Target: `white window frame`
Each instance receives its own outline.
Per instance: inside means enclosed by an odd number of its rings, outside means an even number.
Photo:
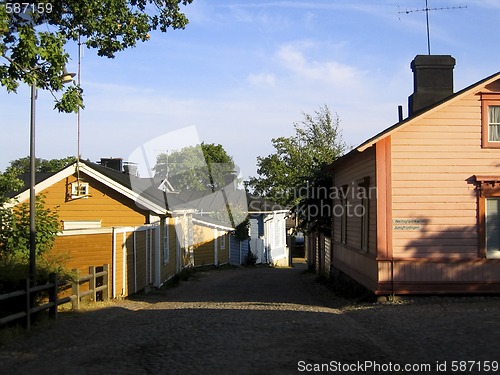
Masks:
[[[497,108],[499,112],[500,110],[500,105],[492,105],[488,106],[488,142],[500,142],[500,139],[495,140],[491,139],[491,130],[492,126],[495,126],[500,127],[500,120],[499,118],[497,122],[492,121],[491,114],[492,116],[492,109],[495,108]]]
[[[63,230],[85,229],[92,229],[101,228],[101,220],[64,220],[63,223]]]
[[[88,198],[89,194],[89,183],[87,182],[76,181],[71,183],[71,197],[72,199],[79,198]]]
[[[486,258],[489,259],[500,259],[500,247],[499,249],[491,250],[488,249],[488,241],[489,235],[488,228],[489,224],[488,211],[487,206],[488,208],[488,202],[493,200],[500,201],[500,197],[491,197],[485,199],[485,238]],[[495,234],[499,235],[500,237],[500,226],[495,228],[496,232]],[[500,221],[499,217],[495,220],[500,223]],[[496,214],[500,216],[500,211]]]
[[[491,141],[490,138],[490,116],[490,108],[495,107],[500,107],[500,95],[496,93],[481,93],[481,127],[482,125],[481,134],[481,144],[482,148],[500,148],[500,141]]]
[[[169,245],[169,227],[167,223],[165,225],[164,232],[163,241],[164,239],[163,248],[163,264],[166,265],[169,263],[169,256],[170,252]]]
[[[220,234],[220,250],[225,250],[226,233],[225,232],[222,232],[221,236]]]

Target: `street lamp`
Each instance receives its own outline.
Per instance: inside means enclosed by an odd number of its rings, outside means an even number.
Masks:
[[[35,181],[35,122],[36,100],[37,96],[36,81],[31,84],[31,100],[30,123],[30,243],[29,270],[30,286],[36,286],[36,226],[35,222],[36,210]],[[65,66],[61,78],[63,84],[71,82],[73,77],[75,76],[75,73],[68,73]]]

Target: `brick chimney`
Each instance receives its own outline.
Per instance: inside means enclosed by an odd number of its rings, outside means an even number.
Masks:
[[[417,55],[412,62],[410,66],[414,75],[414,93],[408,98],[409,104],[409,116],[411,116],[416,112],[424,108],[432,105],[452,95],[453,93],[453,71],[455,64],[455,59],[449,55]]]

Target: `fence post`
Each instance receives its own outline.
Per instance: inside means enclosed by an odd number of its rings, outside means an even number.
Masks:
[[[57,279],[57,275],[56,273],[52,273],[50,274],[49,275],[49,283],[54,285],[49,289],[49,303],[50,303],[54,304],[49,308],[49,317],[54,320],[57,320],[57,312],[58,308],[57,303],[58,290]]]
[[[73,269],[74,274],[75,272],[76,281],[72,283],[72,307],[75,311],[79,309],[80,301],[80,288],[79,281],[80,277],[79,270],[75,269]]]
[[[31,327],[31,299],[30,280],[26,279],[25,287],[26,293],[26,329],[29,331]]]
[[[91,277],[89,280],[89,289],[92,293],[92,298],[93,302],[96,302],[96,275],[95,277],[96,271],[96,267],[94,266],[89,266],[89,275],[91,275]]]
[[[108,301],[110,298],[110,269],[109,264],[104,264],[103,267],[103,271],[107,273],[103,277],[103,284],[107,286],[106,287],[103,291],[102,297],[103,295],[103,300]]]

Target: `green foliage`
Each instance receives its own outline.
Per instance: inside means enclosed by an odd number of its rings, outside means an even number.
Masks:
[[[225,206],[220,208],[220,210],[210,213],[210,217],[214,218],[222,222],[229,223],[235,228],[234,234],[237,239],[241,241],[248,239],[249,235],[249,230],[250,224],[248,216],[248,208],[230,202]]]
[[[271,140],[276,152],[266,157],[258,157],[258,177],[252,177],[247,183],[247,187],[253,190],[254,194],[267,197],[283,206],[293,208],[299,220],[299,228],[311,224],[313,228],[330,228],[332,211],[324,208],[331,205],[331,200],[328,195],[331,187],[331,178],[324,168],[350,149],[341,137],[340,120],[337,115],[332,116],[326,105],[313,115],[304,114],[304,121],[294,124],[295,134],[290,137],[281,137]],[[320,191],[324,195],[319,195]]]
[[[29,204],[24,203],[12,208],[8,208],[4,207],[0,209],[0,257],[5,258],[13,257],[16,259],[29,258],[30,242],[30,219]],[[43,196],[37,196],[35,221],[36,229],[36,249],[37,255],[41,255],[50,250],[59,231],[59,221],[57,211],[44,207]]]
[[[30,223],[29,204],[25,203],[14,207],[0,207],[0,289],[16,288],[18,280],[29,277],[30,237]],[[36,214],[35,218],[36,232],[35,240],[37,263],[37,279],[41,282],[47,281],[49,273],[56,272],[60,275],[61,279],[66,279],[70,277],[64,266],[66,259],[64,255],[54,255],[50,253],[59,229],[58,211],[44,207],[43,196],[38,196],[36,203]]]
[[[12,207],[5,205],[9,200],[7,193],[19,190],[24,183],[16,177],[21,174],[29,172],[29,157],[13,160],[4,173],[0,173],[0,290],[11,290],[17,288],[19,280],[28,277],[29,271],[30,223],[29,202]],[[53,272],[58,273],[59,279],[63,281],[71,278],[72,274],[66,271],[65,266],[68,256],[63,254],[52,254],[51,250],[59,229],[58,211],[44,207],[44,196],[38,196],[35,204],[36,214],[35,218],[36,232],[35,240],[37,257],[37,280],[42,283],[48,281],[48,275]],[[48,172],[57,171],[74,162],[75,158],[70,156],[65,158],[48,160],[42,159],[36,159],[36,172]]]
[[[23,287],[22,282],[29,277],[29,257],[26,257],[25,254],[16,253],[8,256],[0,255],[0,291],[12,291],[17,289]],[[77,275],[67,269],[66,264],[69,259],[69,255],[65,253],[56,254],[51,251],[36,256],[37,274],[37,284],[42,284],[48,281],[50,273],[57,273],[59,282],[63,283],[75,280]]]
[[[83,90],[78,85],[74,85],[69,87],[63,94],[60,100],[55,103],[54,109],[56,109],[60,112],[69,113],[73,112],[78,114],[78,108],[84,108],[83,101]]]
[[[253,266],[256,264],[257,260],[257,256],[249,249],[247,253],[247,256],[246,265]]]
[[[304,186],[309,181],[315,179],[322,168],[344,154],[349,148],[343,140],[340,127],[340,118],[336,115],[332,116],[326,105],[315,112],[314,116],[304,113],[304,120],[294,124],[295,134],[289,137],[282,137],[271,139],[276,152],[266,157],[258,157],[257,162],[259,176],[250,178],[246,185],[257,195],[265,196],[284,206],[293,206],[299,204],[301,198],[298,192],[300,187]]]
[[[51,159],[49,160],[41,158],[36,158],[35,163],[35,172],[57,172],[62,169],[76,162],[76,157],[72,156],[69,156],[64,158],[58,159]],[[19,175],[25,173],[29,173],[30,169],[30,160],[29,156],[11,161],[9,167],[7,168],[5,173],[16,173]]]
[[[221,145],[209,144],[201,143],[201,145],[195,146],[189,146],[177,151],[159,154],[154,169],[155,177],[166,178],[176,190],[218,190],[225,186],[225,180],[226,176],[234,171],[235,167],[233,159],[227,153]]]
[[[243,241],[249,239],[249,234],[250,222],[247,216],[241,223],[236,226],[234,233],[235,238],[241,241]]]
[[[8,199],[6,196],[6,194],[12,191],[17,191],[22,187],[23,183],[17,176],[20,174],[20,170],[12,166],[3,173],[0,172],[0,208]]]
[[[31,1],[26,13],[7,7],[3,2],[0,8],[0,63],[0,83],[10,92],[15,92],[21,82],[52,91],[59,91],[63,89],[62,75],[64,67],[69,57],[64,48],[67,41],[84,38],[86,47],[96,49],[99,56],[113,58],[117,52],[133,47],[140,41],[148,41],[152,30],[183,29],[189,21],[181,11],[180,5],[189,5],[193,0],[59,0],[48,2],[37,2]],[[59,111],[74,112],[83,107],[82,100],[82,91],[79,86],[73,85],[66,89],[60,101],[56,101],[56,107]]]

